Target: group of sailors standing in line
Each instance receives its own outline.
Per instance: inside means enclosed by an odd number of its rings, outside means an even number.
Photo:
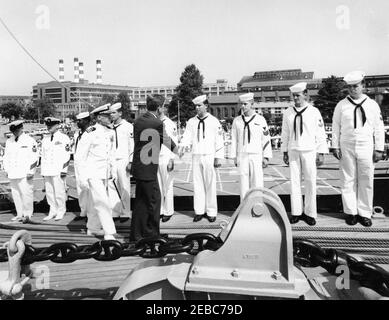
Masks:
[[[131,216],[131,193],[130,174],[134,176],[136,183],[135,209],[132,215],[132,226],[133,240],[159,234],[159,221],[168,222],[174,213],[173,190],[174,160],[177,154],[182,157],[187,147],[191,147],[194,194],[194,223],[206,218],[211,224],[217,218],[216,173],[215,168],[219,168],[224,155],[223,129],[218,119],[207,112],[207,95],[202,95],[193,100],[197,115],[188,120],[179,148],[176,125],[166,116],[165,104],[150,96],[147,101],[147,112],[136,120],[134,125],[121,118],[121,103],[101,105],[89,113],[85,112],[77,115],[77,123],[80,129],[75,138],[74,164],[81,217],[88,216],[87,227],[89,235],[102,235],[106,239],[113,239],[116,232],[113,218],[120,217],[128,220]],[[333,154],[340,162],[340,175],[343,207],[347,224],[354,225],[359,222],[366,227],[372,226],[374,164],[383,158],[384,144],[384,124],[378,104],[363,93],[365,73],[355,70],[344,77],[350,94],[338,103],[334,111],[332,129],[332,142]],[[300,82],[290,88],[294,104],[285,111],[282,124],[281,145],[283,160],[290,168],[291,196],[291,212],[290,221],[293,225],[301,220],[312,226],[316,224],[317,212],[316,195],[317,167],[323,164],[325,154],[329,153],[323,119],[319,110],[309,103],[307,83]],[[242,201],[250,189],[264,186],[262,169],[267,167],[272,154],[271,141],[268,126],[264,117],[255,112],[253,92],[239,96],[242,114],[235,118],[232,125],[230,158],[238,169],[240,180],[240,195]],[[23,121],[19,120],[9,124],[14,137],[7,139],[4,158],[4,168],[9,178],[17,215],[13,220],[29,220],[33,213],[33,178],[38,162],[37,146],[34,139],[23,133]],[[60,119],[46,118],[49,134],[42,139],[41,174],[44,178],[47,201],[50,206],[49,214],[44,220],[62,220],[66,211],[66,196],[65,183],[70,157],[70,139],[58,130]],[[304,176],[305,198],[303,202],[301,183]],[[153,130],[157,131],[157,143],[153,144]],[[91,126],[91,114],[96,118],[96,124]]]

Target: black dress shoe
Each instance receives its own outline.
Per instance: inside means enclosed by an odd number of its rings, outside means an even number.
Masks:
[[[193,218],[193,222],[198,222],[202,220],[204,216],[205,215],[195,215],[194,220]]]
[[[316,225],[316,220],[313,218],[306,215],[304,215],[304,220],[309,226],[313,226]]]
[[[358,220],[358,216],[348,215],[345,220],[347,222],[345,223],[352,226],[357,224]]]
[[[161,220],[163,223],[168,222],[171,218],[171,216],[169,216],[163,215]]]
[[[372,225],[372,221],[371,219],[359,216],[358,215],[360,224],[364,226],[365,227],[371,227]]]
[[[289,219],[289,220],[291,224],[295,224],[299,222],[300,220],[300,216],[291,216]]]
[[[78,216],[74,218],[74,221],[77,221],[86,220],[87,217],[85,216]]]
[[[208,221],[211,223],[212,223],[216,221],[216,217],[211,217],[207,216]]]

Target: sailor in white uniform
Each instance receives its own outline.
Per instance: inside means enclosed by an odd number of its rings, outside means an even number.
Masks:
[[[316,192],[317,166],[323,165],[324,159],[324,154],[328,153],[328,147],[326,141],[326,137],[323,120],[319,110],[311,105],[308,101],[307,83],[303,82],[290,87],[290,91],[292,92],[295,105],[287,109],[284,113],[282,127],[282,142],[281,149],[284,154],[284,162],[290,166],[291,184],[291,201],[292,215],[289,221],[293,224],[302,219],[308,224],[312,226],[316,224],[317,211]],[[303,213],[301,185],[302,176],[304,176],[305,192],[305,196],[304,215]]]
[[[113,221],[112,214],[108,192],[108,180],[116,178],[115,160],[114,158],[115,144],[114,133],[111,128],[110,109],[110,104],[106,104],[96,108],[90,113],[95,115],[97,124],[87,129],[79,143],[75,159],[78,164],[79,171],[78,176],[80,188],[83,190],[89,190],[89,199],[90,203],[88,207],[90,209],[88,213],[87,232],[88,235],[104,235],[105,240],[115,240],[116,229]]]
[[[58,131],[59,129],[60,120],[52,117],[47,117],[45,120],[49,134],[44,137],[42,141],[41,170],[41,174],[44,178],[47,201],[50,207],[49,215],[43,219],[48,220],[55,218],[55,220],[61,220],[64,216],[66,212],[66,179],[70,158],[70,140],[68,136]]]
[[[253,107],[254,103],[254,95],[252,92],[239,96],[241,104],[242,115],[235,118],[232,125],[231,136],[231,156],[234,160],[235,166],[239,167],[240,181],[240,195],[242,201],[247,193],[250,189],[264,186],[263,177],[263,168],[267,167],[269,159],[272,157],[272,151],[268,126],[264,117],[256,113]]]
[[[160,153],[159,157],[158,178],[159,185],[161,192],[161,211],[160,216],[162,222],[166,222],[170,220],[174,213],[174,196],[173,187],[174,179],[173,175],[175,154],[164,145],[162,144]],[[175,123],[170,119],[166,115],[166,108],[164,104],[158,109],[158,114],[160,118],[163,123],[166,134],[173,140],[176,145],[178,145],[177,136],[177,129]]]
[[[333,138],[332,143],[334,156],[340,160],[340,170],[343,211],[347,214],[346,223],[350,225],[354,225],[359,221],[364,227],[370,227],[372,224],[371,218],[373,209],[373,194],[374,164],[383,158],[385,133],[384,132],[384,126],[379,105],[373,100],[363,93],[365,72],[355,71],[346,75],[343,80],[348,84],[349,95],[337,104],[333,116],[332,134]]]
[[[35,140],[23,132],[23,120],[18,120],[10,123],[10,131],[14,134],[6,142],[3,161],[4,165],[4,169],[10,181],[11,191],[12,197],[16,208],[17,216],[11,219],[13,221],[23,221],[23,223],[28,223],[33,213],[33,179],[38,162],[38,157],[37,146]]]
[[[131,216],[131,191],[130,172],[134,149],[133,125],[122,118],[121,103],[115,103],[110,108],[111,112],[110,116],[112,121],[114,131],[115,143],[114,147],[115,151],[116,172],[117,180],[109,180],[109,195],[111,203],[113,217],[116,218],[120,217],[120,221],[123,222],[127,221]]]
[[[88,198],[89,194],[89,190],[85,190],[81,189],[78,177],[79,177],[79,164],[77,160],[77,156],[76,156],[80,142],[83,138],[86,130],[90,127],[91,120],[89,112],[81,112],[76,116],[77,124],[80,130],[74,135],[74,166],[76,181],[77,192],[78,196],[78,200],[80,208],[80,216],[75,218],[75,220],[81,220],[87,217],[89,200]]]
[[[215,168],[221,167],[221,161],[224,157],[224,151],[223,132],[222,127],[218,119],[207,112],[207,108],[208,104],[206,95],[201,95],[192,100],[196,107],[197,116],[188,120],[184,134],[181,141],[180,154],[182,156],[186,147],[192,146],[192,161],[193,173],[194,195],[194,209],[195,213],[194,222],[200,221],[203,217],[207,217],[210,223],[216,221],[217,211],[216,176]]]

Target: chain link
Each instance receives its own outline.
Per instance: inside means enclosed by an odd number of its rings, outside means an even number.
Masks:
[[[158,237],[143,239],[137,242],[124,243],[114,240],[106,240],[97,242],[91,245],[78,246],[73,243],[57,243],[45,248],[36,248],[30,245],[26,245],[26,249],[22,261],[22,265],[28,265],[36,262],[40,262],[49,260],[55,263],[71,263],[78,260],[93,259],[100,261],[113,261],[123,257],[129,257],[138,256],[149,259],[154,258],[159,258],[170,254],[187,253],[192,255],[196,255],[203,250],[210,250],[215,251],[223,245],[223,241],[220,238],[208,233],[200,233],[188,235],[182,240],[174,240]],[[362,286],[368,287],[376,291],[383,296],[389,297],[389,272],[371,263],[360,261],[342,251],[333,249],[324,249],[312,241],[304,240],[293,240],[293,248],[294,262],[298,265],[309,268],[322,267],[331,274],[336,274],[337,268],[342,265],[348,266],[351,279],[359,281]],[[0,249],[0,262],[8,262],[7,249]]]

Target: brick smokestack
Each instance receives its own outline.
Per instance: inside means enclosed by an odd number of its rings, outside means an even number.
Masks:
[[[65,60],[61,59],[59,61],[59,80],[60,82],[64,81],[64,61]]]
[[[101,60],[96,60],[96,83],[97,83],[101,84],[102,82],[102,65]]]
[[[74,58],[74,82],[78,83],[79,81],[79,62],[78,58]]]

